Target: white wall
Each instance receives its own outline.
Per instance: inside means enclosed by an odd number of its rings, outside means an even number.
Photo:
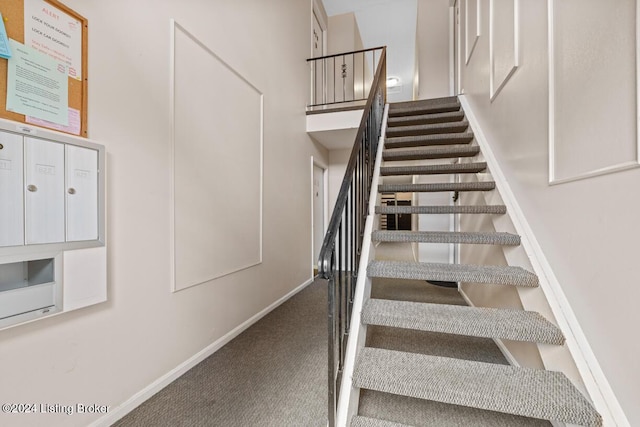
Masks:
[[[309,171],[310,155],[328,164],[328,151],[316,147],[306,135],[304,106],[308,95],[309,73],[304,59],[310,56],[311,3],[292,0],[230,2],[221,0],[175,2],[167,0],[114,1],[68,0],[64,3],[89,19],[89,136],[107,147],[108,162],[108,303],[0,332],[0,401],[4,403],[94,404],[109,405],[112,411],[139,391],[311,278],[311,179]],[[264,257],[261,265],[176,293],[170,293],[170,176],[169,18],[177,20],[264,93]],[[84,426],[99,417],[95,415],[0,415],[0,425]],[[218,105],[220,115],[225,113],[225,105]]]
[[[328,176],[329,184],[329,212],[331,217],[337,199],[351,153],[352,149],[333,150],[329,151],[329,178]]]
[[[449,36],[449,28],[450,24],[448,18],[450,0],[418,0],[417,45],[417,61],[419,73],[419,88],[418,99],[425,99],[450,96],[449,81],[449,63],[450,59]]]
[[[413,99],[413,84],[415,73],[416,16],[417,0],[396,0],[388,3],[378,4],[356,11],[356,18],[366,48],[383,46],[387,46],[387,76],[395,76],[401,78],[402,86],[398,92],[388,92],[388,102],[408,101]]]
[[[636,286],[637,242],[640,238],[640,198],[638,190],[640,170],[636,169],[553,186],[549,186],[549,108],[548,13],[547,2],[519,1],[520,60],[518,68],[495,99],[490,101],[489,30],[490,3],[498,4],[494,22],[503,29],[513,27],[512,3],[483,1],[481,5],[480,37],[467,65],[463,65],[462,85],[516,197],[570,303],[591,346],[631,425],[640,425],[640,407],[637,403],[640,380],[640,366],[637,362],[640,346],[635,328],[640,322],[640,314],[636,308],[640,295],[640,289]],[[618,55],[626,44],[614,43],[608,32],[628,23],[609,19],[611,8],[633,9],[635,1],[605,2],[590,1],[578,4],[564,15],[585,27],[599,21],[598,31],[578,35],[565,34],[561,40],[567,56],[566,62],[583,63],[574,78],[598,77],[582,90],[561,101],[562,105],[585,118],[596,102],[606,106],[594,120],[605,126],[605,121],[629,114],[629,105],[602,98],[617,89],[621,80],[613,77],[613,69],[601,55]],[[603,140],[587,141],[606,152],[609,144],[635,144],[635,141]],[[587,99],[583,96],[594,85],[605,88],[600,96]],[[628,52],[628,62],[619,65],[634,74],[633,52]],[[573,162],[580,162],[580,141],[575,141]],[[514,63],[507,50],[498,50],[505,54],[497,60]],[[625,90],[635,94],[635,84]],[[633,34],[634,28],[624,28]],[[635,126],[635,122],[624,126]]]
[[[328,54],[334,54],[362,49],[363,47],[359,29],[353,12],[338,15],[328,16]]]

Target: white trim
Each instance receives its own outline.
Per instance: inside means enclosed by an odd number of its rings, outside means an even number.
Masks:
[[[629,161],[609,166],[586,172],[570,177],[558,179],[556,178],[555,149],[556,145],[555,104],[556,91],[555,70],[555,33],[554,29],[555,23],[554,4],[554,0],[548,0],[548,51],[549,107],[549,173],[548,181],[550,185],[556,185],[637,168],[640,167],[640,109],[638,108],[640,103],[640,31],[640,0],[636,0],[636,100],[636,158]]]
[[[568,348],[577,366],[586,388],[596,408],[603,418],[605,426],[613,426],[626,427],[630,425],[578,321],[565,294],[514,195],[483,132],[479,122],[465,96],[460,96],[460,101],[466,116],[474,132],[475,138],[482,151],[498,190],[503,200],[517,233],[521,236],[521,244],[528,256],[534,271],[538,275],[540,287],[543,291],[561,330],[565,336]]]
[[[481,4],[480,0],[465,0],[465,57],[466,55],[465,65],[469,65],[468,64],[474,51],[480,36],[481,36]],[[473,42],[474,43],[469,43],[469,10],[468,6],[470,1],[476,1],[476,33]],[[471,44],[471,48],[468,47]]]
[[[213,354],[262,318],[312,283],[314,279],[309,279],[270,305],[247,320],[182,363],[153,382],[132,396],[122,404],[112,409],[109,413],[90,424],[89,427],[106,427],[110,426],[122,418],[182,375]]]
[[[322,54],[323,56],[327,54],[327,33],[328,25],[325,19],[325,12],[320,0],[312,0],[311,21],[311,28],[313,33],[314,15],[317,20],[321,28],[322,34]],[[314,48],[313,44],[313,40],[311,40],[311,55],[313,55]]]
[[[456,40],[455,35],[456,28],[455,23],[455,4],[457,0],[451,0],[449,10],[449,21],[450,25],[449,38],[449,93],[451,96],[455,95],[455,49],[454,45]]]
[[[314,258],[315,241],[314,240],[315,229],[314,214],[314,197],[313,193],[314,187],[314,167],[318,167],[322,169],[323,191],[323,234],[326,234],[329,216],[328,209],[328,167],[322,162],[317,159],[312,154],[311,159],[311,249],[312,263],[311,268],[312,270],[311,277],[313,277],[313,267],[317,261]]]
[[[490,25],[490,35],[489,33],[490,42],[489,51],[490,57],[489,61],[490,65],[490,101],[492,102],[498,95],[520,65],[520,7],[520,0],[513,0],[514,10],[514,29],[513,40],[514,42],[513,63],[512,67],[503,80],[496,85],[495,68],[495,60],[494,43],[495,37],[494,33],[495,21],[495,0],[490,0]]]

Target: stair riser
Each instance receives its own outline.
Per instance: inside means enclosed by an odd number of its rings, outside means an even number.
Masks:
[[[471,168],[469,169],[464,169],[460,170],[456,169],[442,169],[420,170],[385,170],[381,169],[380,176],[393,176],[416,175],[430,175],[451,174],[455,174],[478,173],[483,172],[486,168]]]
[[[467,157],[472,157],[478,154],[480,150],[468,150],[470,151],[456,152],[430,153],[418,155],[415,154],[411,155],[393,155],[391,154],[383,155],[383,161],[402,161],[419,160],[442,159],[452,158]]]
[[[431,114],[435,114],[453,112],[460,110],[460,104],[445,104],[445,105],[429,107],[413,108],[389,108],[389,118],[415,116]]]
[[[468,128],[468,123],[465,122],[460,124],[454,124],[447,126],[438,126],[432,125],[411,127],[410,125],[406,127],[402,126],[387,129],[386,136],[388,138],[408,136],[417,136],[438,134],[459,133],[466,131]]]
[[[411,126],[432,124],[439,123],[458,122],[463,120],[465,116],[462,113],[458,114],[449,114],[445,113],[443,114],[439,114],[415,116],[409,118],[403,117],[390,118],[388,121],[388,126],[392,128],[402,126]]]
[[[463,133],[459,134],[445,134],[437,136],[426,137],[422,138],[418,137],[408,137],[386,138],[385,143],[385,149],[390,150],[398,148],[411,148],[437,146],[447,145],[466,144],[470,143],[474,138],[473,134],[467,133]]]

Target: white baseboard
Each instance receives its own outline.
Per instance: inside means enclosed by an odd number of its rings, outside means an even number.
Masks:
[[[459,98],[471,127],[496,184],[498,190],[506,206],[509,215],[517,232],[521,237],[521,244],[528,255],[534,270],[539,278],[540,285],[547,299],[560,328],[565,336],[567,345],[579,371],[585,385],[596,408],[602,415],[605,427],[631,427],[598,361],[564,292],[515,197],[489,144],[483,132],[479,122],[465,96]]]
[[[113,409],[107,414],[89,425],[89,427],[106,427],[110,426],[133,410],[202,361],[214,353],[251,326],[286,301],[312,283],[315,279],[311,278],[291,291],[287,294],[241,324],[176,367],[131,397],[126,401]]]

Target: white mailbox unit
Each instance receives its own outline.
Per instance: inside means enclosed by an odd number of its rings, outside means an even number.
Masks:
[[[88,140],[48,130],[0,119],[0,329],[106,301],[105,185],[105,148]]]

